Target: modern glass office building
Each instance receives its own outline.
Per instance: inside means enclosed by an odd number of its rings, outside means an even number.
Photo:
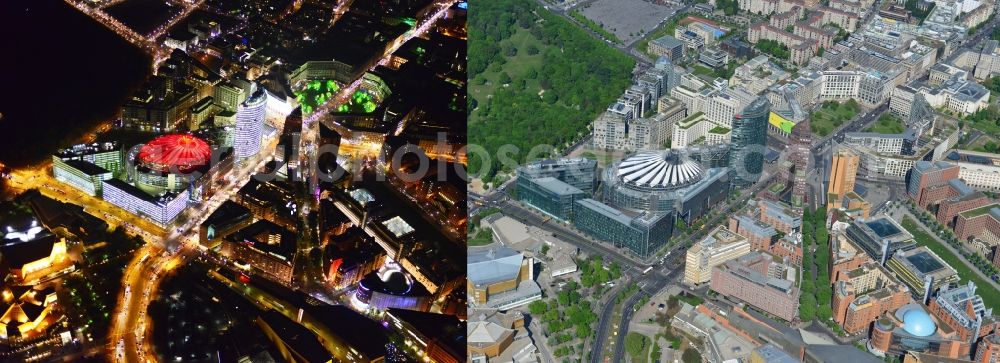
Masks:
[[[541,178],[527,178],[519,179],[518,186],[518,196],[521,201],[525,202],[546,213],[560,220],[571,220],[574,204],[577,200],[588,198],[588,194],[577,188],[553,177],[543,177]]]
[[[647,257],[666,244],[672,232],[674,224],[674,215],[669,213],[660,213],[646,212],[635,216],[631,216],[610,206],[589,198],[577,201],[575,205],[573,222],[575,227],[595,238],[613,243],[617,247],[623,247],[642,257]]]
[[[520,190],[522,181],[534,178],[552,177],[581,190],[587,193],[592,193],[595,189],[597,185],[597,164],[596,160],[584,158],[567,158],[563,159],[550,159],[537,161],[529,163],[518,168],[516,172],[518,179],[518,190]]]
[[[763,169],[763,157],[766,147],[767,128],[770,109],[770,103],[766,97],[762,96],[752,102],[734,117],[732,124],[730,159],[730,167],[732,171],[732,187],[747,187],[756,183],[759,179]]]
[[[910,249],[916,246],[913,237],[894,221],[887,217],[882,216],[867,220],[855,220],[846,230],[846,235],[852,243],[867,254],[874,260],[884,265],[895,251],[902,249]]]

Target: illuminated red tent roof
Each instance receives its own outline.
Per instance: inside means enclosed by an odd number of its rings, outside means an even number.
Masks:
[[[145,144],[140,150],[138,156],[138,162],[149,169],[162,172],[187,172],[200,167],[209,163],[211,152],[209,145],[204,140],[188,134],[172,134],[158,137]]]

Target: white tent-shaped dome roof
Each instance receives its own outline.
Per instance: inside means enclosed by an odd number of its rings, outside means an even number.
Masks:
[[[700,165],[681,152],[668,150],[664,152],[641,152],[627,158],[620,163],[617,170],[617,176],[627,183],[642,187],[657,188],[676,188],[695,183],[701,179],[703,171]]]

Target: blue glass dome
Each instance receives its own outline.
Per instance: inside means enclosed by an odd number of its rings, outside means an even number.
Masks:
[[[936,326],[935,324],[927,313],[919,309],[915,309],[905,313],[903,320],[904,325],[903,329],[907,332],[915,336],[924,337],[934,334],[936,330]]]

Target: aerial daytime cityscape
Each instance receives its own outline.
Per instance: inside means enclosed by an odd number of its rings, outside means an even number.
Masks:
[[[470,0],[468,118],[469,163],[468,198],[468,361],[577,363],[728,362],[1000,362],[1000,255],[1000,33],[994,0]]]
[[[0,3],[0,27],[4,32],[1,78],[8,87],[0,104],[0,194],[0,362],[462,362],[466,360],[467,308],[465,261],[467,218],[465,163],[467,105],[467,2],[459,0],[17,0]]]

